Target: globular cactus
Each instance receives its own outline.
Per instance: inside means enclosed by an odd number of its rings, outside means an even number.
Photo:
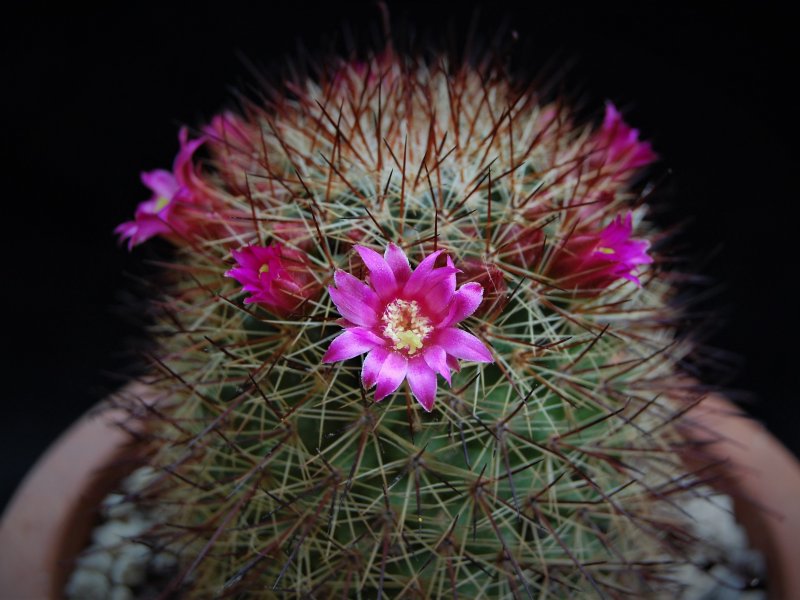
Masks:
[[[694,398],[680,367],[692,346],[675,335],[674,288],[651,243],[660,235],[647,220],[647,204],[635,185],[641,170],[657,156],[609,102],[602,122],[582,122],[565,104],[511,78],[497,62],[410,58],[388,48],[364,60],[338,60],[263,90],[259,97],[216,117],[191,139],[184,128],[173,170],[144,173],[143,181],[154,193],[117,232],[133,247],[156,235],[175,243],[155,328],[159,346],[152,359],[156,400],[143,411],[150,462],[160,474],[138,500],[163,511],[149,543],[179,553],[182,566],[168,590],[193,597],[414,598],[675,597],[682,589],[674,574],[692,556],[681,501],[703,491],[679,453],[685,442],[677,423]]]

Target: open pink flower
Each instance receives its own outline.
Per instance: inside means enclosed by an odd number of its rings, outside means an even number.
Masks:
[[[160,169],[141,173],[141,181],[154,193],[151,198],[140,203],[135,212],[134,220],[120,224],[114,231],[120,235],[120,241],[128,240],[128,250],[157,235],[185,237],[189,235],[194,227],[191,217],[186,208],[198,203],[202,184],[192,162],[192,154],[205,142],[204,138],[189,141],[187,128],[182,128],[179,134],[180,150],[175,159],[172,172]]]
[[[431,253],[412,272],[406,255],[401,248],[390,242],[383,256],[365,246],[354,246],[370,273],[368,285],[345,271],[336,271],[334,278],[335,286],[329,287],[331,298],[344,319],[345,330],[331,344],[323,358],[324,363],[341,361],[366,353],[362,370],[363,385],[367,390],[377,385],[375,400],[379,401],[392,393],[407,379],[412,393],[426,411],[432,410],[437,390],[437,372],[451,384],[451,369],[459,370],[457,359],[485,362],[493,362],[490,352],[478,338],[457,326],[459,322],[473,314],[483,299],[483,289],[478,282],[467,283],[456,290],[456,269],[448,256],[445,267],[433,266],[443,250]]]
[[[594,143],[596,150],[593,154],[590,163],[593,167],[613,172],[615,177],[633,169],[647,165],[655,161],[659,157],[653,152],[650,142],[639,142],[639,131],[632,128],[624,122],[620,113],[612,103],[607,102],[604,120],[600,130],[594,137]]]
[[[163,170],[155,170],[141,173],[141,182],[153,192],[153,196],[148,200],[141,202],[136,209],[134,220],[120,224],[114,231],[120,235],[120,241],[128,240],[128,250],[154,236],[174,233],[168,223],[171,219],[174,206],[171,201],[180,188],[174,176],[171,172]]]
[[[632,217],[629,212],[624,219],[620,216],[600,231],[575,234],[556,250],[547,270],[547,275],[555,280],[558,285],[570,289],[602,289],[622,278],[632,281],[639,285],[639,280],[634,273],[637,265],[653,263],[653,259],[647,253],[649,241],[632,239]]]
[[[244,247],[240,250],[233,250],[232,254],[238,266],[226,272],[225,276],[236,279],[250,295],[243,301],[247,304],[256,303],[281,316],[287,315],[294,311],[307,299],[314,295],[318,288],[301,253],[275,242],[266,247],[254,245]]]

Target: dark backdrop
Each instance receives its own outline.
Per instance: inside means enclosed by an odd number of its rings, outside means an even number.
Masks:
[[[298,38],[313,49],[338,32],[345,20],[359,36],[379,17],[374,4],[283,2],[278,10],[266,3],[225,2],[154,8],[138,2],[108,10],[55,10],[34,4],[24,13],[2,18],[2,167],[3,245],[2,394],[0,507],[43,449],[74,419],[116,386],[129,369],[131,349],[141,345],[140,324],[126,297],[136,286],[133,278],[147,275],[142,248],[131,256],[117,245],[111,232],[149,194],[138,181],[139,170],[170,166],[176,148],[177,125],[202,123],[231,100],[231,87],[253,81],[241,57],[269,65],[294,48]],[[666,220],[689,219],[686,241],[698,267],[721,291],[706,304],[727,323],[709,341],[734,357],[731,388],[752,395],[748,408],[797,453],[798,394],[789,370],[796,372],[796,293],[790,292],[798,277],[797,217],[791,214],[798,200],[797,99],[788,90],[797,73],[795,33],[789,13],[757,3],[728,4],[719,8],[695,8],[674,3],[628,2],[573,4],[560,8],[531,0],[522,7],[497,1],[482,4],[478,29],[489,33],[503,15],[529,46],[520,56],[533,67],[549,58],[576,59],[566,81],[578,85],[588,106],[600,107],[606,98],[613,100],[663,157],[655,176],[664,175],[657,200]],[[458,32],[466,28],[476,2],[389,2],[392,13],[439,32],[450,19]]]

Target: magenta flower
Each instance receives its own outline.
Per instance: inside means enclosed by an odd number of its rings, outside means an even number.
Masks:
[[[194,227],[190,212],[187,208],[198,203],[201,195],[202,183],[192,162],[192,154],[205,142],[204,138],[189,141],[187,129],[183,127],[179,133],[180,150],[175,159],[172,172],[160,169],[141,173],[141,181],[154,193],[151,198],[140,203],[135,212],[134,220],[120,224],[114,231],[120,235],[120,241],[128,240],[128,250],[157,235],[168,237],[185,237],[191,234]]]
[[[285,316],[297,310],[302,303],[316,293],[318,287],[302,254],[279,243],[275,242],[266,247],[251,245],[238,250],[233,250],[232,254],[238,266],[226,272],[225,276],[236,279],[250,295],[243,301],[247,304],[258,303],[277,315]]]
[[[640,286],[640,281],[634,273],[637,265],[653,263],[653,259],[647,253],[649,241],[632,239],[632,217],[629,212],[624,219],[620,216],[599,232],[579,233],[571,237],[555,251],[546,274],[555,280],[558,285],[570,289],[602,289],[621,278],[630,280]]]
[[[335,287],[329,287],[331,298],[344,320],[345,330],[331,344],[323,358],[324,363],[341,361],[366,353],[362,370],[363,385],[367,390],[377,385],[375,402],[393,393],[407,378],[412,394],[427,412],[432,410],[437,390],[437,372],[451,384],[451,369],[459,370],[458,359],[480,362],[493,362],[490,352],[478,338],[457,326],[459,322],[473,314],[483,299],[483,289],[478,282],[467,283],[456,290],[456,269],[448,256],[446,266],[437,268],[433,264],[444,251],[440,250],[428,255],[412,272],[406,255],[401,248],[390,242],[383,256],[363,246],[354,246],[370,273],[368,285],[345,271],[337,271],[334,277]]]
[[[611,170],[617,176],[625,172],[654,162],[658,158],[649,142],[639,142],[639,130],[632,128],[624,122],[620,113],[612,103],[607,102],[604,120],[601,129],[594,137],[596,150],[589,163],[594,167],[602,167],[606,170]]]

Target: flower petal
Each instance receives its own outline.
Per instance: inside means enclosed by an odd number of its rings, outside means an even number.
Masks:
[[[457,372],[457,373],[461,371],[460,364],[456,358],[448,354],[446,359],[447,365],[451,370]]]
[[[394,297],[397,288],[397,284],[395,276],[392,270],[382,256],[373,250],[358,245],[354,247],[361,257],[367,268],[370,272],[370,278],[371,286],[382,300],[387,300]]]
[[[362,383],[365,389],[371,389],[376,383],[381,369],[390,351],[383,347],[376,347],[369,352],[364,360],[362,371]]]
[[[633,226],[631,212],[624,217],[619,215],[601,231],[590,231],[570,239],[554,254],[547,269],[547,275],[557,281],[564,287],[586,290],[599,290],[613,284],[617,279],[624,278],[639,283],[635,273],[637,265],[653,263],[653,258],[647,254],[650,241],[631,238]]]
[[[325,363],[334,362],[348,359],[368,351],[385,343],[382,339],[368,330],[358,327],[347,329],[334,339],[323,357],[322,362]]]
[[[419,403],[427,412],[431,412],[436,396],[437,386],[436,375],[421,357],[416,357],[408,361],[407,377],[412,393]]]
[[[188,128],[182,127],[179,132],[179,137],[180,149],[173,162],[173,171],[177,183],[181,186],[185,186],[191,190],[199,185],[199,179],[195,172],[195,168],[192,162],[193,153],[206,141],[204,136],[194,140],[188,140]]]
[[[493,362],[491,354],[484,344],[476,337],[466,331],[455,328],[445,328],[437,332],[434,342],[442,347],[448,354],[458,358],[480,362]]]
[[[412,273],[407,256],[403,250],[393,243],[389,243],[384,253],[384,259],[394,273],[397,283],[401,286],[408,280]]]
[[[349,295],[357,298],[371,307],[377,312],[380,302],[378,297],[374,290],[363,282],[347,272],[339,270],[334,275],[334,281],[337,287],[344,292]]]
[[[483,287],[477,282],[463,284],[455,293],[449,311],[446,317],[439,323],[438,327],[446,327],[455,324],[472,315],[482,302],[483,296]]]
[[[428,277],[433,269],[436,260],[443,250],[439,250],[427,256],[416,268],[406,283],[403,290],[405,296],[417,294],[424,287],[428,287]]]
[[[363,327],[371,327],[376,324],[378,318],[374,308],[369,305],[358,298],[347,293],[332,286],[329,286],[329,292],[332,300],[341,315],[349,321]]]
[[[456,274],[462,272],[455,268],[452,261],[448,255],[447,260],[447,266],[439,269],[434,269],[428,277],[425,288],[423,292],[425,295],[424,299],[427,306],[439,313],[449,305],[452,299],[456,289]]]
[[[423,357],[427,365],[435,372],[440,373],[449,384],[452,385],[450,368],[448,367],[447,354],[442,347],[435,345],[426,348],[423,354]]]
[[[408,361],[406,357],[397,352],[391,351],[388,355],[382,366],[377,379],[377,385],[375,397],[376,402],[381,400],[396,390],[406,377]]]
[[[155,198],[169,200],[173,197],[180,187],[174,176],[171,172],[160,169],[157,169],[152,171],[140,173],[140,178],[143,184],[151,190],[154,194]]]
[[[622,118],[622,116],[612,103],[607,102],[605,116],[601,129],[596,135],[599,147],[599,155],[596,160],[602,163],[615,163],[617,173],[647,165],[657,160],[658,156],[653,150],[650,142],[639,142],[639,131],[630,127]]]

